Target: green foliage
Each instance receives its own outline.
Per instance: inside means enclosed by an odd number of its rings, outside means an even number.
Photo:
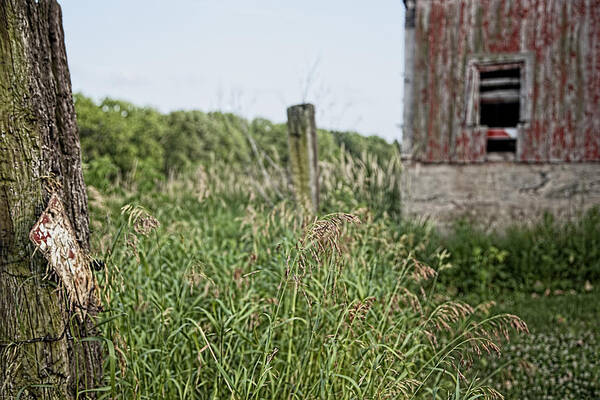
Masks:
[[[365,222],[356,226],[346,214],[331,214],[315,223],[295,211],[285,169],[287,161],[287,126],[262,119],[247,121],[232,114],[177,111],[166,115],[109,98],[98,104],[82,95],[75,95],[87,181],[90,185],[91,222],[95,250],[109,265],[99,276],[106,312],[100,326],[107,344],[107,384],[99,393],[121,398],[401,398],[416,391],[416,398],[495,398],[496,393],[485,385],[503,389],[511,398],[550,398],[581,399],[598,397],[598,326],[599,314],[597,293],[575,294],[600,282],[600,209],[593,209],[572,222],[556,221],[550,216],[531,226],[516,225],[502,232],[488,232],[460,220],[450,232],[441,233],[429,224],[402,220],[400,190],[402,167],[395,147],[378,138],[318,130],[321,172],[322,215],[337,211],[352,211]],[[465,367],[478,352],[464,340],[472,334],[480,345],[489,344],[479,328],[493,328],[494,319],[451,297],[456,295],[474,302],[495,298],[501,303],[495,312],[523,315],[535,335],[512,340],[504,357]],[[154,210],[163,227],[144,237],[146,210],[128,206],[129,217],[118,212],[122,205],[138,202]],[[450,321],[448,331],[438,313],[452,314],[452,309],[469,311]],[[330,227],[323,243],[314,240],[315,226]],[[443,272],[431,282],[426,263]]]
[[[514,225],[502,231],[488,232],[465,221],[458,221],[451,231],[444,234],[436,233],[431,238],[431,247],[441,246],[449,250],[451,256],[450,261],[456,266],[442,279],[442,283],[455,287],[460,294],[473,296],[479,299],[497,295],[509,291],[542,292],[546,290],[581,290],[587,282],[600,282],[600,208],[593,208],[572,221],[559,221],[548,214],[540,221],[532,225]]]
[[[493,299],[500,303],[493,312],[509,312],[520,316],[528,323],[532,335],[512,339],[500,358],[477,363],[474,368],[483,376],[491,375],[486,383],[500,390],[509,398],[532,399],[597,399],[600,392],[600,364],[597,356],[600,352],[600,341],[597,334],[600,320],[599,291],[587,293],[600,282],[600,258],[598,251],[600,236],[600,213],[597,207],[571,221],[558,221],[549,215],[532,225],[515,225],[503,231],[488,232],[465,221],[458,221],[449,232],[440,233],[429,224],[418,225],[404,220],[402,228],[426,245],[415,252],[427,259],[432,250],[439,247],[449,249],[451,269],[440,276],[441,287],[471,301]]]
[[[366,136],[366,137],[355,132],[346,132],[332,131],[331,134],[334,140],[338,145],[342,145],[349,154],[355,157],[359,156],[363,153],[367,153],[376,158],[383,163],[396,156],[398,152],[398,143],[396,142],[392,146],[383,139],[377,136]]]
[[[155,179],[160,178],[164,154],[164,147],[159,143],[165,132],[164,117],[155,110],[148,108],[141,108],[123,101],[107,99],[98,104],[80,94],[76,94],[74,98],[78,119],[78,123],[84,163],[93,163],[87,168],[93,172],[89,177],[91,185],[106,186],[107,179],[113,182],[117,177],[114,173],[114,166],[118,169],[118,177],[125,177],[135,171],[137,177],[136,181],[148,185],[152,185]],[[106,171],[110,172],[108,176],[103,176],[99,174]]]
[[[487,360],[477,367],[485,374],[498,370],[490,384],[503,390],[507,398],[534,399],[554,399],[575,400],[600,398],[600,338],[598,334],[598,322],[600,318],[600,291],[596,290],[588,293],[565,293],[545,296],[517,295],[496,308],[496,312],[508,311],[516,313],[524,318],[528,323],[532,334],[514,339],[506,348],[501,358]]]
[[[276,124],[261,118],[250,121],[229,113],[193,111],[179,111],[163,114],[152,108],[136,106],[128,102],[106,98],[98,104],[82,94],[74,95],[84,161],[87,165],[87,182],[91,185],[105,188],[118,180],[131,182],[146,190],[170,176],[193,171],[199,166],[205,166],[217,160],[228,163],[242,171],[257,163],[257,158],[265,158],[264,164],[286,165],[288,156],[287,128],[285,124]],[[320,160],[329,161],[340,157],[342,145],[350,155],[356,156],[366,151],[375,155],[383,164],[395,156],[396,148],[378,137],[363,137],[355,133],[331,132],[320,129],[318,135]]]
[[[201,163],[207,163],[213,155],[223,161],[236,164],[250,162],[250,153],[244,132],[246,122],[231,114],[211,113],[207,114],[200,111],[177,111],[166,115],[167,131],[163,143],[165,150],[165,172],[175,173],[188,170]]]
[[[286,124],[275,124],[268,120],[261,118],[256,118],[250,124],[250,133],[256,142],[258,147],[268,155],[272,160],[276,161],[281,165],[287,165],[288,157],[288,136]],[[322,134],[318,136],[319,144],[319,149],[323,155],[329,153],[325,148],[325,142]]]
[[[104,155],[96,157],[83,164],[84,170],[84,174],[86,181],[91,183],[95,187],[103,191],[108,191],[114,182],[119,178],[120,172],[119,168],[108,155]]]

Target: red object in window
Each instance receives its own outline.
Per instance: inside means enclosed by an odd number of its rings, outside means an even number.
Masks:
[[[516,133],[515,129],[509,129],[511,128],[507,129],[488,129],[487,132],[487,138],[502,139],[507,139],[514,138],[516,137]]]

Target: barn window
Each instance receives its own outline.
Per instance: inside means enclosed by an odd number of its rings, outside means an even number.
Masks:
[[[486,146],[487,160],[498,159],[508,160],[515,159],[518,155],[519,148],[518,144],[520,133],[529,127],[531,108],[529,98],[532,91],[532,70],[534,55],[529,53],[514,53],[510,54],[481,54],[475,55],[469,60],[467,69],[465,121],[465,127],[478,132],[485,132],[482,145]]]
[[[516,152],[517,140],[517,127],[521,120],[520,116],[521,104],[521,89],[522,63],[501,63],[480,66],[479,71],[479,126],[487,126],[487,152]]]

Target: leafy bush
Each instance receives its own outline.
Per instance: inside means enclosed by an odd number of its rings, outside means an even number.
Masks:
[[[104,176],[92,175],[91,179],[99,179],[99,182],[93,181],[89,182],[105,185],[107,179],[113,182],[116,178],[113,166],[117,168],[119,177],[123,178],[137,169],[138,178],[137,182],[146,184],[153,183],[149,178],[158,174],[162,169],[164,153],[164,148],[160,143],[165,127],[162,115],[153,109],[137,107],[127,102],[109,99],[105,99],[99,104],[77,93],[74,98],[77,114],[79,131],[84,163],[88,163],[94,170],[109,168],[111,174]]]
[[[434,248],[440,246],[447,248],[451,255],[450,261],[456,266],[441,281],[455,287],[459,293],[481,297],[495,296],[506,291],[542,292],[546,290],[581,290],[587,282],[600,282],[600,208],[593,208],[573,221],[559,221],[548,214],[540,221],[531,226],[523,225],[515,225],[501,232],[489,232],[464,221],[457,222],[451,232],[443,234],[437,233],[432,235],[430,246]]]
[[[85,179],[87,183],[103,191],[108,191],[112,185],[120,176],[120,168],[115,164],[109,155],[104,155],[92,159],[85,163],[83,165]]]

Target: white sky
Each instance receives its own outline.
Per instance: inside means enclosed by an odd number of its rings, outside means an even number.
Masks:
[[[61,0],[67,50],[74,91],[79,91],[96,99],[108,96],[127,100],[139,105],[149,105],[166,112],[177,109],[221,110],[234,112],[249,118],[260,116],[279,122],[285,122],[287,106],[306,101],[316,104],[318,126],[337,130],[354,130],[364,134],[376,134],[390,140],[401,138],[403,71],[403,32],[404,10],[402,0],[195,0],[105,0],[99,1]]]

